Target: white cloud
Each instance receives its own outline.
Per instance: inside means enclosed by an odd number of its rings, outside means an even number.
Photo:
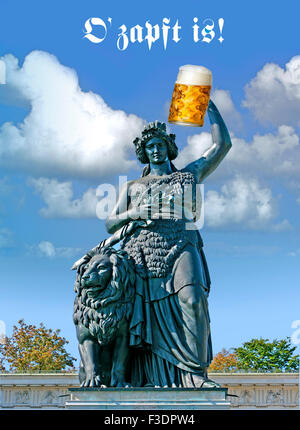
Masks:
[[[268,133],[263,135],[255,134],[251,142],[235,137],[232,133],[232,147],[226,157],[210,178],[216,183],[225,183],[220,192],[214,191],[209,191],[206,196],[205,207],[205,225],[214,228],[230,225],[254,229],[267,229],[275,231],[283,231],[291,228],[290,223],[286,220],[275,222],[278,212],[278,198],[273,198],[271,188],[261,187],[259,180],[271,180],[280,177],[281,183],[291,189],[291,181],[297,182],[300,178],[300,149],[299,138],[292,126],[280,126],[276,133]],[[191,162],[199,158],[212,143],[211,134],[202,131],[202,133],[188,137],[188,144],[181,152],[176,163],[177,167],[182,168]]]
[[[123,111],[111,109],[104,101],[101,96],[91,92],[84,92],[80,89],[76,72],[71,69],[60,64],[56,57],[45,52],[39,51],[33,51],[26,57],[22,66],[18,66],[18,60],[13,55],[9,54],[2,57],[6,64],[6,91],[10,89],[14,99],[26,100],[32,108],[22,123],[16,124],[9,122],[4,123],[0,129],[0,165],[16,170],[30,171],[31,175],[42,174],[51,175],[55,174],[82,177],[101,177],[123,172],[138,166],[134,156],[132,139],[139,134],[145,122],[135,115],[128,115]]]
[[[10,248],[14,246],[13,235],[13,233],[7,228],[0,228],[0,248]]]
[[[297,250],[289,252],[288,255],[288,256],[295,257],[300,256],[300,248],[297,249]]]
[[[43,241],[39,243],[38,246],[39,251],[44,255],[48,257],[54,257],[56,253],[55,247],[54,246],[51,242],[47,241]]]
[[[228,127],[229,127],[235,130],[240,130],[243,125],[241,114],[237,111],[232,100],[230,92],[226,90],[216,90],[212,93],[211,97],[221,114]]]
[[[96,208],[98,201],[96,194],[97,190],[93,188],[91,188],[84,192],[81,198],[73,199],[73,191],[72,182],[60,182],[55,179],[41,178],[38,179],[30,178],[27,183],[34,187],[35,191],[40,194],[47,207],[42,208],[39,212],[41,216],[48,218],[91,218],[96,217]]]
[[[211,134],[206,132],[201,133],[196,135],[189,136],[187,139],[187,144],[181,151],[175,161],[176,167],[181,169],[191,162],[201,157],[204,152],[212,145],[212,139]]]
[[[289,126],[282,125],[278,129],[276,134],[270,133],[262,135],[257,134],[253,136],[252,142],[248,143],[244,140],[233,137],[232,142],[233,146],[227,157],[227,166],[232,172],[232,169],[241,171],[250,170],[259,176],[270,177],[278,177],[279,175],[285,178],[300,177],[299,162],[300,164],[300,149],[299,138],[294,129]]]
[[[250,257],[255,256],[263,256],[261,257],[271,256],[275,254],[282,254],[282,249],[278,246],[267,245],[262,243],[256,243],[255,245],[246,243],[242,244],[236,244],[223,241],[213,242],[215,241],[211,241],[206,244],[206,249],[212,251],[217,254],[222,255],[241,255]]]
[[[267,133],[262,135],[258,134],[254,135],[252,141],[248,142],[232,134],[231,138],[232,142],[232,147],[226,157],[213,175],[216,179],[232,177],[235,174],[250,174],[262,178],[272,178],[280,176],[284,179],[300,178],[300,149],[299,138],[293,127],[283,125],[278,128],[277,133]],[[200,134],[188,137],[187,144],[181,152],[175,164],[181,168],[193,161],[201,157],[204,151],[212,144],[211,136],[209,133],[203,132]]]
[[[269,63],[264,66],[250,82],[245,88],[246,97],[243,104],[252,111],[256,118],[263,123],[271,123],[275,125],[280,125],[284,124],[291,125],[300,125],[300,57],[299,55],[292,58],[286,65],[285,69],[274,63]]]
[[[8,183],[8,179],[9,178],[5,177],[1,179],[0,180],[0,195],[3,196],[8,194],[12,191],[13,187]]]
[[[205,227],[218,228],[228,226],[258,230],[261,229],[267,229],[275,231],[282,231],[292,228],[287,220],[274,222],[278,215],[278,198],[274,198],[270,189],[266,187],[262,187],[256,179],[247,179],[240,176],[237,176],[223,185],[220,192],[214,191],[207,191],[205,198]],[[60,182],[56,180],[46,178],[32,179],[28,181],[40,194],[47,206],[43,208],[39,211],[40,215],[50,218],[58,217],[63,218],[82,218],[99,216],[99,207],[97,207],[99,200],[97,189],[91,188],[84,193],[81,198],[73,199],[73,191],[71,182]],[[42,242],[43,252],[50,254],[47,256],[55,255],[54,246],[48,242]],[[115,193],[112,193],[110,200],[115,199]],[[115,201],[108,203],[114,207]],[[107,218],[108,213],[102,218],[101,219]]]
[[[52,242],[48,241],[42,241],[37,245],[29,246],[28,249],[30,254],[32,254],[49,258],[53,258],[57,257],[62,258],[69,258],[74,257],[82,253],[82,249],[80,248],[64,247],[55,247]]]
[[[278,201],[273,197],[270,189],[266,187],[262,187],[256,179],[248,180],[237,176],[221,187],[221,191],[207,191],[205,199],[205,226],[213,228],[236,225],[244,228],[256,230],[269,229],[276,231],[280,231],[292,228],[286,219],[273,225],[272,223],[278,214]]]

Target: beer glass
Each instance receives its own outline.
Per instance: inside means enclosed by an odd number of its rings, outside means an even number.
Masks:
[[[185,65],[180,67],[174,89],[170,108],[168,121],[171,123],[189,126],[203,126],[204,122],[204,118],[208,105],[210,97],[210,93],[212,82],[212,72],[203,66],[191,65]]]

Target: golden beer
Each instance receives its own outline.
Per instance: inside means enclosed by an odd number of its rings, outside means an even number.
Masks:
[[[190,126],[203,126],[204,122],[204,117],[208,106],[212,81],[212,75],[211,71],[202,66],[186,65],[180,67],[178,76],[175,85],[171,102],[168,121],[172,123]]]

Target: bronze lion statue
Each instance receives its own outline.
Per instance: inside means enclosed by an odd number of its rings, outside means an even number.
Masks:
[[[73,319],[75,323],[81,359],[79,375],[81,386],[88,387],[106,386],[115,387],[123,387],[131,385],[125,382],[128,374],[129,348],[129,324],[132,312],[135,292],[135,278],[134,263],[125,251],[116,250],[112,247],[106,247],[99,250],[89,261],[85,261],[77,272],[77,277],[75,285],[76,298],[75,298]]]

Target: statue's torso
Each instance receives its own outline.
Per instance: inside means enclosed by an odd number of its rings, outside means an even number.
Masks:
[[[137,271],[142,277],[155,278],[162,278],[168,276],[172,269],[174,262],[188,243],[194,246],[199,245],[199,236],[195,230],[187,230],[186,225],[187,221],[191,221],[193,206],[195,200],[192,195],[195,184],[195,179],[193,173],[177,171],[169,175],[163,176],[147,176],[131,183],[131,205],[139,206],[147,203],[154,206],[161,200],[161,206],[166,206],[160,213],[167,214],[168,219],[152,219],[152,224],[146,228],[139,228],[129,237],[124,240],[122,246],[135,261]]]

